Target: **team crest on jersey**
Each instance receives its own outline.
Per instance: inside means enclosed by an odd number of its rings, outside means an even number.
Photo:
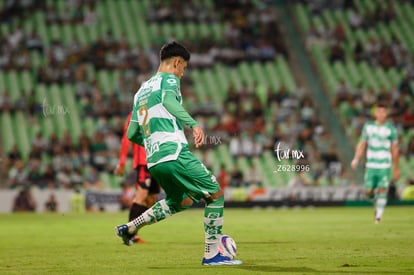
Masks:
[[[178,84],[176,79],[172,78],[170,78],[166,80],[168,84],[173,85],[177,86],[176,85]]]

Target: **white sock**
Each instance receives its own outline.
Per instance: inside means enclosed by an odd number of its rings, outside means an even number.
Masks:
[[[147,210],[141,215],[127,224],[127,225],[129,229],[129,233],[133,233],[135,232],[142,227],[146,225],[152,224],[167,218],[173,214],[171,210],[167,204],[166,203],[165,199],[163,199],[154,204],[152,207]]]
[[[223,223],[223,217],[214,217],[214,215],[210,215],[210,217],[205,217],[204,219],[205,233],[205,253],[204,258],[209,259],[215,256],[218,252],[219,242],[221,238],[221,234],[220,234]]]
[[[208,243],[206,241],[205,246],[205,251],[204,256],[207,260],[208,259],[212,258],[217,255],[218,251],[218,246],[219,242],[217,240],[216,242]]]
[[[378,198],[376,202],[376,219],[381,219],[384,211],[385,205],[386,207],[387,199],[385,198]]]

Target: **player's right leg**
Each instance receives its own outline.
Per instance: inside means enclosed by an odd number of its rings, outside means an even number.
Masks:
[[[375,174],[372,170],[368,169],[365,171],[364,178],[364,183],[365,193],[367,197],[370,201],[374,202],[375,198]]]
[[[191,200],[187,200],[185,196],[185,189],[179,185],[179,181],[174,177],[174,173],[177,169],[177,163],[171,160],[170,162],[160,163],[150,169],[151,175],[155,177],[166,193],[167,197],[164,199],[157,202],[138,217],[127,224],[118,226],[115,229],[117,235],[123,239],[124,244],[131,245],[130,238],[134,234],[141,228],[146,225],[152,224],[165,219],[176,213],[186,209],[191,206],[192,202]]]
[[[177,177],[185,188],[188,195],[196,202],[202,199],[206,201],[204,212],[205,247],[205,252],[202,261],[202,265],[234,265],[241,264],[241,261],[232,259],[221,254],[218,249],[219,243],[222,233],[224,202],[224,194],[215,178],[209,170],[189,151],[186,151],[181,153],[178,161],[182,168],[176,171]]]

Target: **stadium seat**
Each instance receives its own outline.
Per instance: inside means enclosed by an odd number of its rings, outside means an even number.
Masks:
[[[12,127],[13,124],[11,116],[9,112],[2,112],[0,115],[1,121],[2,131],[2,138],[5,152],[9,152],[15,143],[17,139],[16,134]]]

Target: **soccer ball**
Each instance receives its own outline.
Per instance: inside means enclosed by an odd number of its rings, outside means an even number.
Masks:
[[[232,259],[234,259],[236,255],[237,249],[236,244],[233,238],[227,235],[222,235],[220,239],[220,241],[218,249],[220,253],[224,256],[226,256]]]

